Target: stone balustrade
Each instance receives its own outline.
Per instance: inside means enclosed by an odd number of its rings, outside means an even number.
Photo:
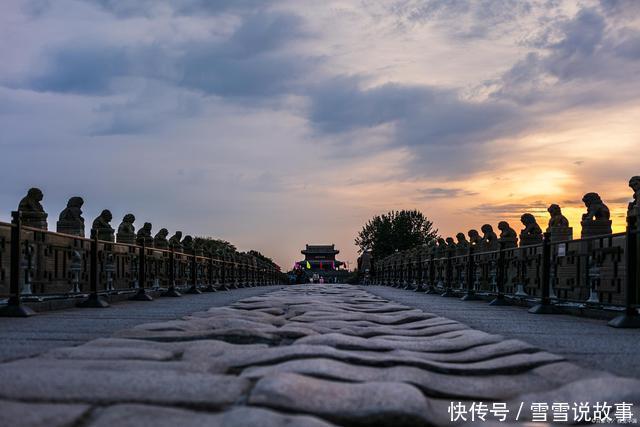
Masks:
[[[153,236],[151,223],[145,223],[136,234],[134,214],[126,214],[116,234],[110,223],[114,216],[106,209],[93,221],[89,239],[85,235],[85,226],[81,208],[85,201],[80,197],[72,197],[57,221],[57,232],[47,231],[47,214],[40,203],[43,199],[42,191],[33,187],[20,203],[17,211],[12,212],[12,223],[0,223],[0,298],[7,298],[6,304],[0,306],[0,315],[24,316],[33,314],[31,309],[22,303],[44,301],[55,298],[78,298],[80,306],[107,307],[105,299],[112,295],[131,294],[131,299],[152,300],[151,293],[162,296],[177,297],[183,292],[189,293],[212,292],[225,289],[286,283],[286,278],[275,263],[249,253],[211,252],[204,239],[183,237],[179,230],[168,240],[168,229],[162,229]]]
[[[640,327],[638,312],[640,289],[640,228],[638,224],[639,211],[640,177],[633,177],[629,184],[634,193],[628,208],[626,232],[612,233],[609,209],[597,193],[587,193],[583,199],[587,211],[581,219],[582,233],[579,239],[573,239],[573,230],[558,204],[552,204],[549,208],[550,219],[546,232],[538,225],[535,217],[527,212],[521,216],[523,227],[519,235],[504,220],[497,225],[501,233],[499,238],[488,223],[481,227],[482,234],[472,229],[466,234],[458,233],[456,238],[438,239],[426,245],[395,253],[382,259],[372,261],[370,283],[404,288],[427,293],[439,293],[445,296],[459,296],[466,300],[491,297],[494,305],[529,302],[537,304],[531,312],[547,313],[558,312],[561,306],[579,306],[589,308],[609,308],[624,307],[624,313],[611,321],[609,325]]]

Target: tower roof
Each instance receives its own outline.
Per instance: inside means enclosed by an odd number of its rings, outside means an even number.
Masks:
[[[335,249],[335,244],[327,245],[311,245],[307,244],[305,249],[300,252],[303,254],[337,254],[341,251]]]

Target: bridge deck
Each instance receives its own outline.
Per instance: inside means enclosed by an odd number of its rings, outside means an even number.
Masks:
[[[125,301],[113,304],[107,309],[88,308],[82,309],[68,309],[43,312],[31,318],[14,318],[0,317],[0,362],[35,355],[56,347],[78,345],[95,338],[111,336],[114,332],[140,324],[154,321],[171,320],[185,316],[197,311],[227,305],[239,299],[257,295],[279,288],[279,286],[271,287],[243,288],[229,292],[203,293],[199,295],[184,294],[181,298],[157,298],[151,302]]]
[[[467,407],[473,402],[506,403],[509,422],[520,412],[520,421],[530,419],[532,402],[599,402],[640,404],[640,381],[578,366],[561,357],[516,339],[509,339],[467,327],[462,323],[383,299],[362,288],[343,285],[307,285],[289,287],[236,301],[225,307],[215,307],[182,319],[142,324],[116,333],[114,337],[97,339],[75,347],[57,348],[35,357],[22,358],[0,364],[0,425],[94,426],[186,426],[303,425],[307,426],[354,425],[448,425],[450,402],[460,402]],[[486,421],[496,421],[490,413]]]
[[[640,351],[640,332],[636,329],[620,329],[608,327],[606,321],[566,315],[535,315],[527,313],[526,308],[515,306],[491,306],[485,301],[462,301],[458,298],[444,298],[438,295],[415,294],[415,292],[380,286],[366,287],[371,292],[382,297],[396,301],[406,305],[462,322],[470,327],[510,338],[517,338],[560,355],[583,366],[608,371],[615,374],[640,378],[640,365],[636,362]]]

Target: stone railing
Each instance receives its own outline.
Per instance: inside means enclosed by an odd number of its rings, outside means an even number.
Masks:
[[[13,211],[11,223],[0,222],[0,297],[6,300],[0,303],[0,316],[28,316],[34,311],[23,303],[41,303],[47,301],[76,298],[80,307],[108,307],[107,299],[120,295],[136,300],[151,301],[151,295],[177,297],[184,293],[214,292],[218,290],[285,283],[286,278],[276,265],[251,254],[239,253],[209,253],[200,240],[186,236],[182,240],[179,232],[169,240],[165,239],[167,232],[164,228],[154,238],[150,238],[150,227],[148,223],[134,236],[132,222],[125,227],[121,225],[115,242],[114,231],[108,224],[111,218],[110,212],[104,211],[94,222],[89,238],[84,237],[84,221],[78,208],[75,222],[70,214],[65,216],[66,208],[61,215],[57,232],[47,231],[46,214],[42,209]],[[22,201],[20,207],[29,207]]]
[[[457,234],[457,243],[453,238],[439,239],[433,244],[398,252],[380,260],[374,260],[370,283],[398,287],[448,296],[459,296],[466,300],[484,298],[492,300],[491,304],[524,303],[532,306],[531,313],[546,313],[567,312],[569,308],[583,308],[606,309],[610,312],[620,312],[609,324],[616,327],[640,327],[640,317],[637,309],[640,303],[640,227],[638,227],[640,178],[635,176],[630,182],[635,198],[629,205],[626,232],[612,233],[608,209],[596,193],[588,193],[583,199],[588,211],[583,215],[581,239],[573,239],[573,231],[557,205],[551,205],[549,209],[551,217],[547,231],[543,232],[532,215],[526,214],[521,217],[524,228],[518,237],[505,221],[498,224],[502,234],[498,237],[489,224],[482,227],[483,235],[474,230],[468,231],[469,242],[463,233]]]

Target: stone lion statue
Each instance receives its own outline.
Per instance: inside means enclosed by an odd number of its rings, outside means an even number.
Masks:
[[[135,216],[132,214],[126,214],[118,228],[117,237],[117,241],[120,243],[124,243],[131,244],[135,243],[135,226],[134,228]]]
[[[152,231],[152,224],[148,222],[145,222],[142,228],[137,232],[136,240],[137,244],[142,245],[143,242],[148,246],[153,244],[153,239],[151,231]]]
[[[498,238],[491,225],[489,224],[484,224],[481,228],[482,233],[483,231],[482,242],[484,250],[496,250],[498,243]]]
[[[468,230],[468,234],[470,245],[475,246],[481,245],[482,243],[482,239],[478,231],[474,229]]]
[[[60,213],[57,225],[57,232],[63,233],[84,236],[84,219],[82,216],[82,208],[84,201],[82,197],[72,197],[68,200],[67,207]]]
[[[521,221],[525,228],[521,231],[520,236],[520,240],[522,245],[534,244],[542,241],[542,235],[543,233],[535,218],[532,214],[526,213],[521,216]]]
[[[637,216],[637,212],[632,214],[635,209],[639,207],[640,193],[640,176],[635,176],[630,179],[629,183],[629,187],[634,191],[633,197],[633,201],[629,203],[628,207],[628,211],[631,216]]]
[[[193,237],[189,235],[188,235],[186,236],[185,236],[181,243],[182,246],[185,251],[189,251],[193,250]]]
[[[59,217],[59,221],[65,221],[82,223],[84,227],[84,219],[82,216],[82,211],[81,209],[84,203],[83,197],[73,197],[68,200],[67,206],[61,213]]]
[[[182,250],[182,246],[181,242],[182,238],[182,232],[180,231],[176,231],[173,236],[169,239],[169,246],[175,250]]]
[[[113,218],[112,214],[109,210],[105,209],[101,213],[92,223],[92,228],[96,231],[98,239],[101,240],[113,242],[114,238],[114,230],[111,226],[110,222],[111,222]]]
[[[44,210],[40,202],[43,200],[43,192],[38,188],[33,187],[29,189],[26,196],[20,201],[19,205],[18,210],[25,212],[37,212],[44,213]]]
[[[464,233],[460,232],[456,234],[457,244],[457,246],[462,247],[468,247],[469,243],[466,238],[466,236]]]
[[[33,187],[29,189],[26,196],[19,202],[18,209],[22,215],[23,225],[44,229],[47,229],[47,214],[42,206],[40,202],[43,200],[43,192],[38,188]]]
[[[166,228],[162,228],[156,234],[153,239],[153,244],[155,248],[162,249],[166,249],[168,246],[168,242],[167,237],[169,233],[167,229]]]
[[[550,219],[548,225],[549,228],[554,227],[569,227],[569,222],[567,218],[563,215],[560,206],[557,204],[551,204],[547,210],[550,215]]]
[[[587,212],[582,216],[583,221],[606,221],[610,220],[610,211],[608,207],[604,204],[599,194],[591,192],[584,195],[582,200],[587,208]]]
[[[504,247],[513,247],[517,246],[518,239],[516,231],[511,227],[507,221],[500,221],[497,228],[501,231],[500,235],[499,240],[504,243]]]

